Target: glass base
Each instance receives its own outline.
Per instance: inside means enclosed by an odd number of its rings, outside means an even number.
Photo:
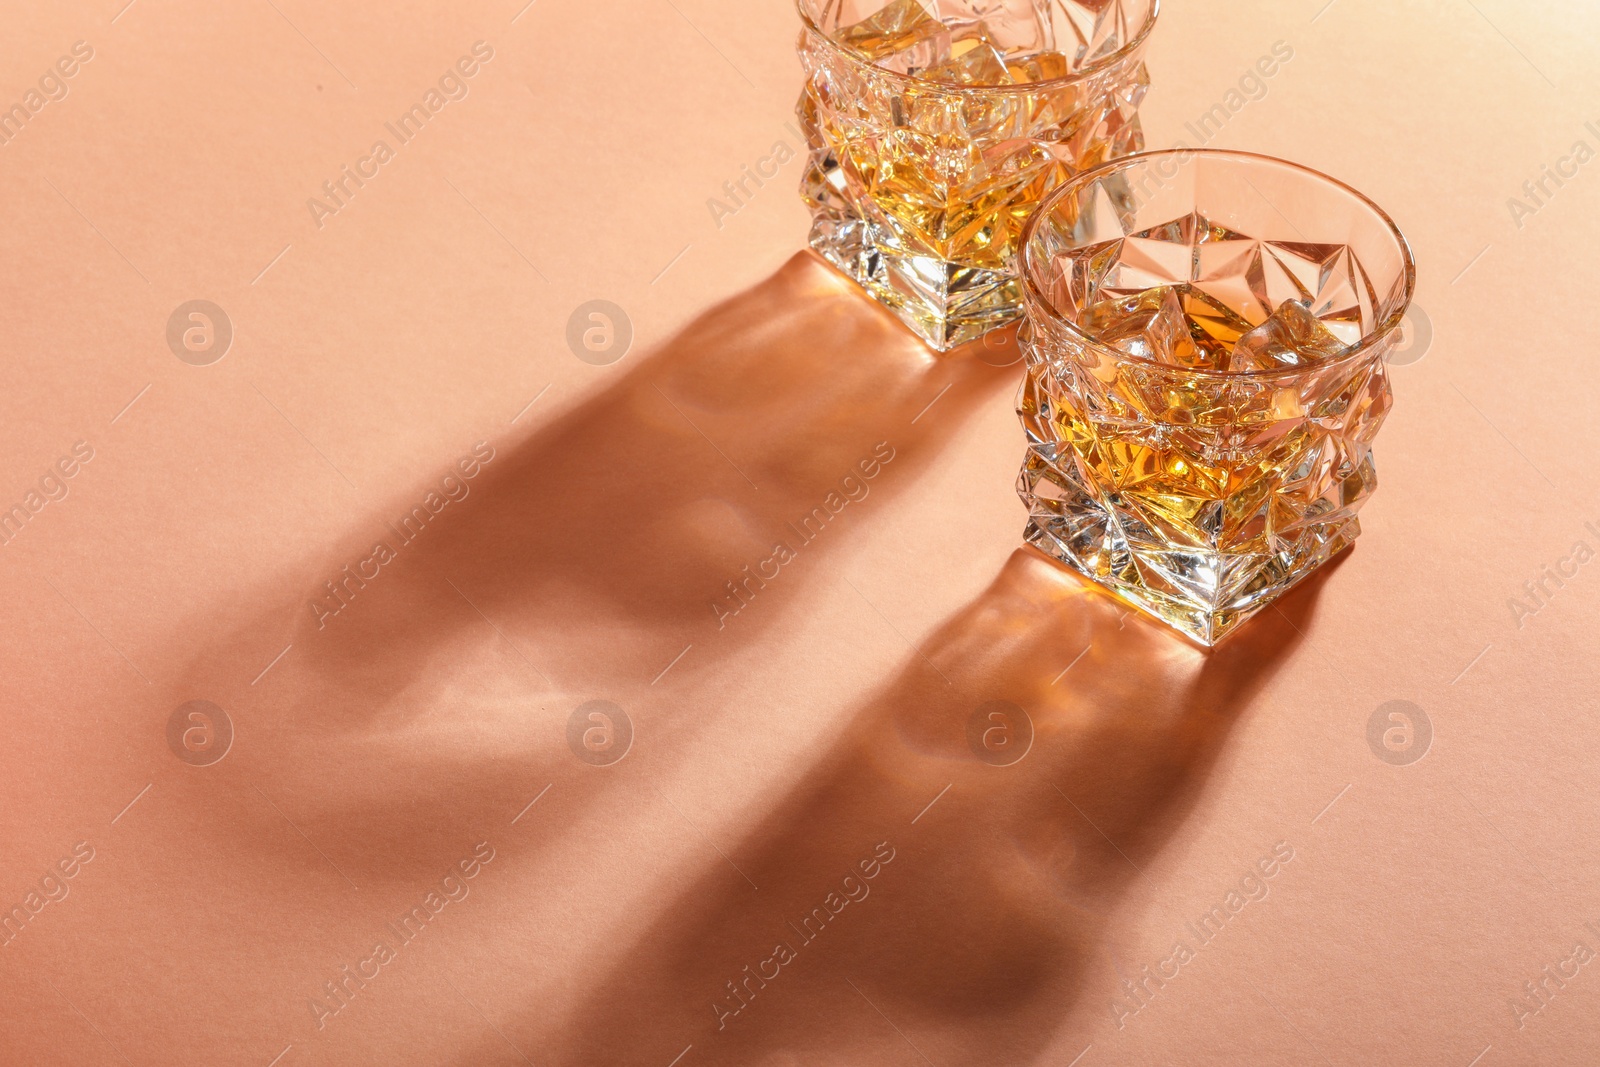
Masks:
[[[1202,546],[1175,544],[1158,532],[1159,521],[1142,514],[1118,493],[1097,494],[1090,482],[1078,476],[1074,453],[1063,445],[1030,446],[1017,488],[1030,513],[1024,540],[1135,606],[1210,648],[1358,538],[1360,523],[1352,512],[1326,516],[1326,521],[1310,520],[1274,539],[1274,551],[1252,553],[1219,551]]]
[[[1021,282],[1010,273],[952,263],[913,248],[888,218],[864,219],[844,193],[845,182],[836,159],[814,134],[801,193],[814,215],[809,244],[824,259],[860,285],[935,350],[947,351],[1022,318]]]
[[[947,351],[1021,318],[1020,282],[1010,274],[945,262],[937,258],[908,252],[888,228],[861,219],[820,217],[814,220],[809,245],[830,263],[859,284],[935,350]]]

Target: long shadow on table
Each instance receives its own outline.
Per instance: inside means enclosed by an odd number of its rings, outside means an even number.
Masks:
[[[554,1023],[531,1012],[506,1033],[549,1065],[666,1063],[689,1045],[694,1065],[1032,1063],[1074,1000],[1105,919],[1130,883],[1183,824],[1240,710],[1297,643],[1329,567],[1207,654],[1024,548],[978,599],[943,625],[879,696],[860,709],[847,735],[725,858],[709,852],[694,884],[661,904],[655,922],[602,976],[570,976],[591,990],[577,1016]],[[998,767],[976,755],[1026,741],[1020,722],[985,717],[978,732],[969,727],[978,708],[993,701],[1013,702],[1031,717],[1035,739],[1020,762]],[[458,1064],[498,1062],[507,1049],[492,1036]]]
[[[910,485],[970,412],[1015,382],[1014,342],[935,358],[886,313],[811,254],[803,252],[762,283],[706,311],[652,353],[630,359],[613,384],[519,441],[492,440],[493,458],[450,486],[464,497],[440,506],[406,542],[397,528],[430,491],[445,500],[439,478],[397,494],[391,506],[353,521],[350,538],[308,562],[290,630],[281,609],[263,613],[231,635],[206,635],[183,699],[201,695],[235,710],[242,737],[225,767],[272,786],[264,792],[357,882],[411,879],[455,857],[472,827],[501,826],[547,781],[586,774],[577,793],[602,787],[567,747],[566,716],[591,697],[615,700],[635,715],[649,713],[773,621],[858,518]],[[720,634],[716,604],[738,605],[727,589],[772,556],[773,542],[826,526],[780,583]],[[238,664],[264,661],[287,643],[291,651],[253,683]],[[238,840],[259,840],[279,816],[258,803],[262,827],[240,828]],[[657,686],[651,682],[690,643],[698,646]],[[658,729],[653,752],[669,756],[672,737]],[[380,540],[394,557],[380,566],[368,562]],[[451,814],[418,821],[417,807]],[[293,837],[285,845],[321,861]]]
[[[440,631],[497,627],[550,688],[596,686],[632,672],[647,682],[684,644],[718,629],[718,610],[742,603],[727,591],[730,580],[754,592],[747,567],[758,573],[779,539],[794,545],[836,518],[830,507],[871,507],[906,486],[974,408],[1015,383],[1015,371],[997,370],[981,345],[936,359],[895,321],[812,255],[802,252],[760,285],[707,311],[607,388],[520,443],[502,444],[458,505],[450,505],[410,544],[390,536],[416,500],[400,499],[384,526],[358,531],[350,547],[324,567],[339,584],[339,565],[364,552],[374,537],[387,538],[397,550],[396,572],[353,592],[349,607],[325,621],[303,612],[297,642],[338,663],[340,678],[365,693],[395,693],[428,669],[426,651],[440,644]],[[611,630],[603,664],[570,637],[579,629]],[[737,629],[747,635],[775,619],[775,610],[743,612]],[[830,532],[810,554],[838,541]]]

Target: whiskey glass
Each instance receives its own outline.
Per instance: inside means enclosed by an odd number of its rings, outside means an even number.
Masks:
[[[1028,312],[1021,339],[1027,367],[1017,406],[1029,445],[1017,488],[1029,512],[1026,541],[1208,647],[1357,539],[1360,510],[1377,485],[1371,445],[1393,401],[1385,357],[1395,348],[1416,281],[1411,250],[1390,216],[1350,186],[1293,163],[1246,153],[1184,149],[1135,155],[1081,175],[1049,196],[1022,234],[1021,268]]]
[[[801,192],[812,213],[811,247],[864,288],[935,349],[947,350],[1021,317],[1021,288],[1014,270],[1018,236],[1045,193],[1078,173],[1138,150],[1144,144],[1137,111],[1149,85],[1142,54],[1159,10],[1157,0],[796,0],[803,24],[798,49],[807,82],[797,108],[809,149]]]

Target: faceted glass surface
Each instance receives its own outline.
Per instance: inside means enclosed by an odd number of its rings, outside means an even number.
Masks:
[[[804,26],[798,47],[807,82],[798,109],[810,151],[801,190],[813,216],[811,247],[862,285],[936,349],[945,350],[1021,317],[1021,290],[1014,268],[1019,231],[1045,194],[1074,175],[1143,147],[1137,109],[1149,84],[1142,60],[1145,37],[1156,15],[1154,0],[799,0]]]
[[[1376,487],[1371,444],[1392,402],[1386,364],[1414,286],[1412,255],[1388,216],[1350,188],[1292,164],[1243,153],[1180,151],[1139,155],[1083,176],[1049,198],[1023,236],[1027,371],[1017,406],[1030,445],[1017,488],[1029,511],[1028,542],[1208,646],[1269,603],[1358,537],[1358,511]]]

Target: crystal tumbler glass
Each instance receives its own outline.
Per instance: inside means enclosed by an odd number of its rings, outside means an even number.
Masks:
[[[824,258],[858,282],[936,349],[946,350],[1022,316],[1015,257],[1020,230],[1045,193],[1073,175],[1143,147],[1137,109],[1149,85],[1142,54],[1157,14],[1156,0],[857,0],[797,0],[803,26],[798,48],[807,81],[798,108],[810,152],[801,190],[814,218],[809,242]]]
[[[1047,199],[1022,234],[1021,268],[1028,312],[1022,340],[1028,366],[1017,404],[1029,446],[1017,488],[1029,510],[1028,542],[1209,647],[1359,536],[1358,511],[1376,488],[1371,444],[1392,402],[1386,363],[1415,286],[1413,255],[1393,221],[1370,200],[1338,181],[1291,163],[1246,153],[1182,150],[1135,155],[1079,176]]]

